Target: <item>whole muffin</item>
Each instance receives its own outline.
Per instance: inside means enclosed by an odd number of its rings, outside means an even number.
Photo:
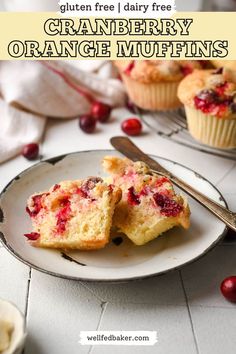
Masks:
[[[220,68],[216,70],[196,70],[182,81],[179,86],[178,93],[178,97],[185,107],[189,131],[194,138],[205,144],[219,148],[236,148],[236,83],[234,75],[231,71]]]
[[[185,76],[193,72],[193,70],[197,68],[199,69],[205,67],[207,61],[171,61],[163,60],[165,61],[155,60],[122,60],[114,62],[119,71],[130,98],[138,107],[149,110],[168,110],[177,108],[181,106],[181,104],[177,96],[178,85]]]

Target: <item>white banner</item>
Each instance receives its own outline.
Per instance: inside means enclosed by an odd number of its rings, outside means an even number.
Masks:
[[[116,345],[145,346],[151,346],[157,343],[157,331],[81,331],[80,336],[79,343],[82,345]]]

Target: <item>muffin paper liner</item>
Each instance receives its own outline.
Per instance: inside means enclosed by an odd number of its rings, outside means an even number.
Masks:
[[[130,78],[126,74],[121,74],[122,78],[126,88],[129,96],[133,103],[134,103],[139,107],[143,109],[152,110],[168,110],[176,108],[182,106],[177,96],[177,91],[180,81],[174,82],[163,82],[153,83],[147,84],[141,83]]]
[[[213,147],[225,149],[236,148],[236,119],[231,117],[227,118],[220,118],[202,113],[201,111],[185,106],[189,132],[195,139],[205,144]]]

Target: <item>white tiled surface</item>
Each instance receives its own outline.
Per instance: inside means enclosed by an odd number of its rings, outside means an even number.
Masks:
[[[195,354],[196,352],[193,335],[188,314],[186,307],[160,305],[160,307],[150,303],[139,305],[130,303],[128,304],[120,304],[116,305],[112,304],[108,304],[101,324],[99,328],[101,330],[129,330],[132,328],[139,330],[156,330],[158,334],[158,343],[155,347],[155,349],[151,347],[132,347],[134,348],[125,347],[121,352],[121,348],[110,347],[94,347],[92,351],[93,354],[107,353],[141,353],[155,353],[159,354],[168,353],[174,353],[178,352],[184,354]]]
[[[0,297],[17,304],[18,308],[24,313],[26,309],[26,302],[28,287],[28,282],[27,280],[29,276],[30,268],[19,262],[6,251],[2,246],[0,249]]]
[[[32,270],[31,281],[29,296],[27,322],[29,331],[29,335],[27,344],[25,354],[58,353],[88,353],[88,347],[78,347],[78,341],[80,330],[96,330],[97,325],[102,311],[101,301],[94,296],[80,283],[72,281],[68,283],[68,281],[51,277]]]
[[[113,285],[114,284],[109,284],[103,285],[105,284],[86,283],[87,287],[103,301],[116,304],[120,303],[125,304],[131,303],[134,304],[141,304],[172,305],[185,305],[185,300],[179,274],[178,272],[174,272],[158,277],[151,279],[147,279],[145,282],[141,281],[132,282]]]
[[[214,308],[194,307],[190,309],[196,334],[196,338],[198,347],[200,353],[209,354],[231,354],[235,353],[236,339],[234,334],[236,329],[236,309]]]
[[[236,243],[230,242],[218,246],[206,256],[181,270],[151,279],[123,284],[102,284],[75,282],[58,279],[40,273],[27,267],[16,260],[0,246],[0,297],[13,301],[26,314],[28,333],[29,333],[24,354],[65,354],[90,353],[95,354],[118,353],[203,354],[234,354],[236,345],[236,307],[223,299],[219,292],[220,282],[227,276],[236,274]],[[236,167],[234,162],[193,151],[166,140],[145,129],[144,135],[133,139],[144,151],[175,160],[192,168],[206,177],[224,192],[231,208],[236,210]],[[120,120],[131,114],[121,109],[113,112],[113,121],[106,125],[100,125],[96,134],[86,135],[80,131],[76,120],[48,122],[46,134],[41,149],[44,158],[68,152],[79,150],[111,148],[108,141],[111,136],[120,134]],[[157,330],[158,342],[154,347],[96,347],[80,346],[78,342],[80,330],[95,330],[93,329],[110,330],[114,329],[133,330]],[[31,164],[21,156],[0,166],[0,188],[4,187],[11,178]]]
[[[219,286],[222,280],[227,276],[235,274],[236,270],[236,260],[235,253],[236,247],[229,244],[225,243],[209,252],[209,254],[198,261],[186,267],[181,271],[188,302],[190,306],[217,307],[228,307],[236,310],[236,306],[230,302],[226,302],[220,293]]]

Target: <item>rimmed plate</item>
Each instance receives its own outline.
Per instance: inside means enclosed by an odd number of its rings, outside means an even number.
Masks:
[[[43,161],[22,172],[9,183],[2,192],[0,198],[0,237],[3,244],[17,259],[38,270],[52,275],[69,279],[95,281],[127,281],[133,279],[138,279],[160,274],[176,269],[198,258],[203,255],[221,240],[226,230],[225,225],[212,215],[200,205],[190,198],[191,218],[191,228],[186,231],[180,228],[175,228],[144,246],[135,246],[127,238],[123,237],[123,242],[118,246],[112,241],[103,250],[89,252],[77,251],[63,253],[57,250],[41,249],[30,246],[23,234],[31,231],[31,222],[25,211],[26,199],[33,193],[47,189],[53,184],[66,179],[76,179],[94,175],[104,176],[101,166],[101,160],[106,155],[121,155],[114,150],[95,150],[73,153]],[[166,168],[206,195],[224,206],[226,204],[221,194],[210,182],[195,172],[181,165],[169,160],[158,157],[152,156]]]

